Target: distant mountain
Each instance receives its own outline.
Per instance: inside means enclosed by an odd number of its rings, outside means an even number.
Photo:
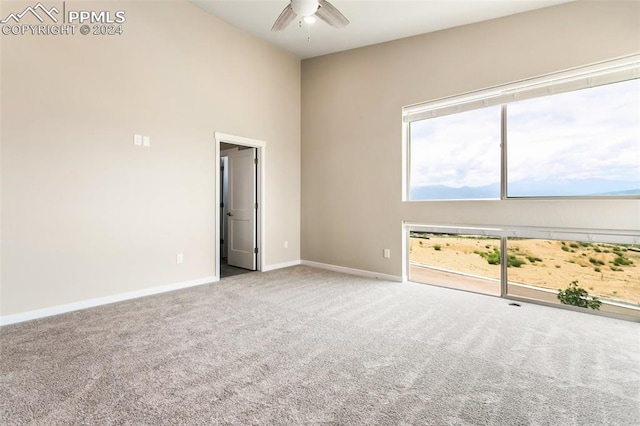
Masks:
[[[616,191],[604,193],[594,194],[591,195],[599,195],[597,196],[604,195],[640,195],[640,188],[636,188],[638,189],[634,189],[623,191]]]
[[[508,193],[510,197],[567,196],[595,196],[618,195],[640,195],[640,187],[637,187],[638,182],[620,182],[601,179],[587,179],[579,181],[528,181],[514,182],[509,185]],[[493,184],[479,187],[451,187],[443,185],[420,186],[411,188],[410,195],[410,200],[442,200],[465,199],[500,199],[500,184]],[[617,190],[624,187],[636,189]]]
[[[639,194],[639,189],[640,182],[636,181],[614,181],[605,179],[591,178],[593,179],[571,180],[565,180],[523,181],[510,183],[508,191],[509,195],[513,197],[542,196],[591,196],[614,195],[632,195]]]
[[[410,200],[440,200],[463,199],[500,199],[500,185],[496,184],[478,187],[468,187],[468,186],[456,188],[442,185],[424,186],[411,188],[410,195]]]

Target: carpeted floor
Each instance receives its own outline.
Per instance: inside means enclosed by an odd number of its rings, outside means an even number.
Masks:
[[[213,284],[81,311],[1,328],[0,424],[136,424],[248,424],[513,425],[636,425],[640,416],[640,324],[534,305],[510,306],[507,300],[423,285],[375,281],[301,266],[282,270],[234,276]]]

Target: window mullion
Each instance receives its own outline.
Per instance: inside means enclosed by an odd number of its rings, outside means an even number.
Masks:
[[[503,200],[507,199],[507,104],[503,104],[501,111],[501,146],[500,144],[501,152],[501,167],[500,190],[500,199]]]

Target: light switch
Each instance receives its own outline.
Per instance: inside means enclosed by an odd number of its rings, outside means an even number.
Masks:
[[[383,257],[389,259],[390,257],[390,249],[384,249],[383,252]]]
[[[150,146],[150,137],[148,136],[143,136],[143,146],[148,147]]]
[[[138,134],[134,134],[134,145],[138,146],[142,146],[143,140],[143,139],[142,135]]]

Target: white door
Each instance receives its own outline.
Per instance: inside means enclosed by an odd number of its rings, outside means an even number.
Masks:
[[[228,153],[228,176],[229,182],[228,215],[228,264],[234,266],[252,270],[256,270],[256,207],[256,148],[251,148]]]

